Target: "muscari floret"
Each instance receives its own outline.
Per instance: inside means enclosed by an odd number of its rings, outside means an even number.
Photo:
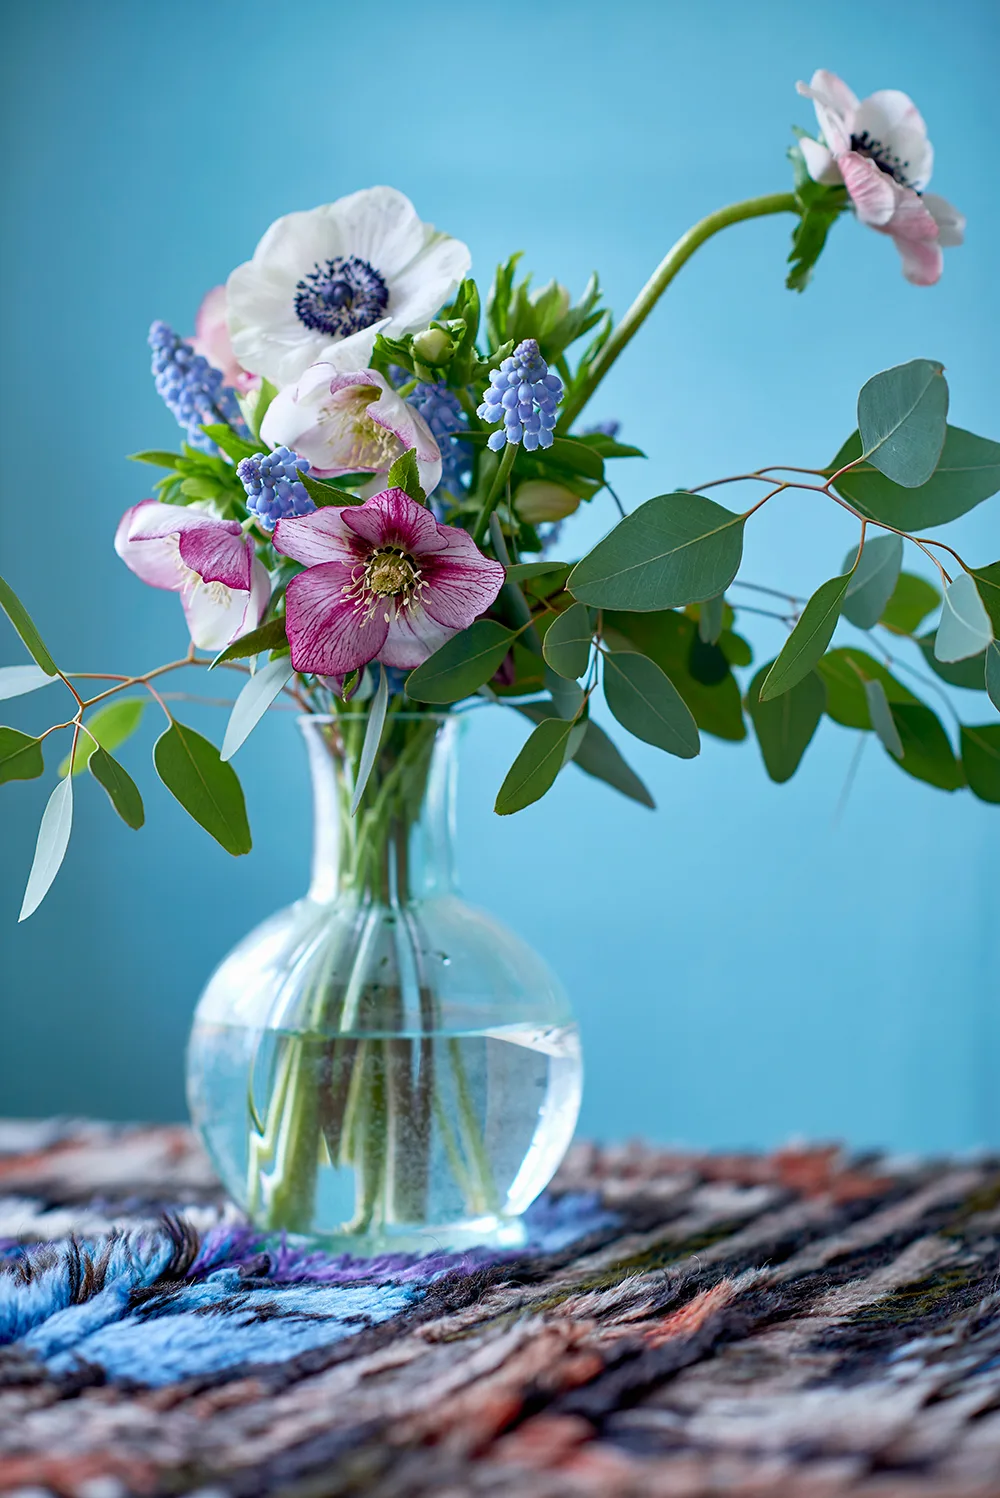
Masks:
[[[235,391],[225,384],[222,372],[213,366],[165,323],[158,320],[151,325],[148,338],[152,353],[151,367],[157,391],[177,421],[185,429],[189,446],[214,455],[218,450],[216,444],[201,430],[201,426],[219,423],[228,424],[240,435],[249,436],[242,418]]]
[[[279,519],[305,515],[315,510],[316,506],[299,478],[300,473],[309,473],[310,463],[283,445],[268,453],[259,453],[241,460],[237,466],[237,473],[247,493],[247,507],[256,516],[264,529],[271,532]]]
[[[551,447],[557,418],[556,409],[562,398],[563,388],[561,379],[550,371],[540,353],[537,341],[529,338],[522,341],[510,356],[503,360],[499,369],[490,371],[490,383],[476,414],[489,424],[503,422],[503,429],[492,433],[488,440],[488,447],[496,453],[507,444],[522,444],[527,451]]]

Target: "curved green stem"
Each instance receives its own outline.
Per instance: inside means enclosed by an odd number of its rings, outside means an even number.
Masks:
[[[641,326],[667,287],[684,264],[705,241],[724,228],[745,220],[777,213],[799,211],[794,193],[777,193],[744,200],[717,210],[693,226],[673,245],[597,355],[585,377],[565,403],[559,425],[564,432],[577,417],[617,358]]]
[[[491,515],[502,497],[515,459],[519,450],[519,445],[508,442],[505,446],[501,460],[473,531],[473,539],[477,545],[481,544],[485,536]]]

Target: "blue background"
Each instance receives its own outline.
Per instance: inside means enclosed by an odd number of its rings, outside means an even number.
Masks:
[[[154,316],[190,331],[201,294],[247,256],[272,218],[383,181],[407,191],[423,216],[469,242],[480,281],[515,247],[537,273],[579,289],[595,265],[619,313],[677,234],[722,202],[787,187],[790,125],[814,123],[793,85],[821,65],[841,73],[860,94],[895,85],[918,100],[938,152],[934,186],[969,215],[968,245],[948,252],[944,281],[931,291],[906,285],[890,242],[843,220],[806,295],[782,289],[789,217],[735,227],[699,253],[609,379],[590,415],[619,417],[651,461],[618,466],[625,501],[765,463],[825,463],[852,428],[857,387],[876,370],[921,355],[947,363],[956,423],[999,437],[998,390],[996,4],[910,0],[899,25],[830,5],[555,1],[543,7],[388,2],[361,10],[329,0],[115,3],[39,0],[7,10],[3,76],[3,572],[23,595],[57,658],[79,669],[142,669],[183,652],[186,640],[176,599],[143,588],[116,559],[110,541],[121,510],[145,495],[150,476],[121,455],[177,439],[149,379],[145,332]],[[756,747],[706,739],[701,759],[687,764],[632,743],[628,752],[661,806],[651,815],[570,769],[544,803],[509,821],[492,816],[493,795],[525,732],[514,713],[480,714],[466,744],[460,834],[465,890],[541,948],[569,985],[582,1023],[589,1069],[582,1129],[712,1145],[769,1145],[799,1134],[924,1151],[1000,1143],[997,902],[1000,822],[997,809],[908,780],[870,743],[846,806],[836,815],[855,737],[825,721],[798,777],[782,788],[765,780]],[[301,891],[306,876],[308,803],[302,752],[290,719],[274,714],[239,758],[256,840],[252,857],[232,862],[157,789],[146,760],[157,725],[154,712],[122,757],[147,791],[148,827],[137,836],[118,823],[97,786],[82,782],[68,862],[39,914],[14,926],[49,780],[2,790],[0,1112],[180,1117],[182,1048],[194,1001],[212,965],[251,924]],[[750,527],[745,577],[804,594],[836,570],[856,531],[849,517],[815,497],[797,493],[771,505]],[[973,563],[998,555],[995,503],[952,528]],[[570,523],[565,549],[582,550],[612,523],[607,497]],[[6,721],[42,725],[55,693],[9,706]],[[744,616],[761,661],[779,646],[781,626]],[[986,698],[958,692],[960,713],[987,720]],[[188,710],[219,742],[223,710]],[[20,644],[0,622],[2,659],[23,660]]]

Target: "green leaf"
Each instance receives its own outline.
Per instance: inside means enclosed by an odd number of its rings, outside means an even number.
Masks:
[[[575,720],[580,717],[585,703],[585,693],[577,680],[564,678],[547,665],[544,671],[544,686],[549,691],[552,702],[559,717],[569,720]]]
[[[573,763],[585,773],[606,783],[627,797],[650,809],[655,809],[655,802],[646,786],[627,763],[615,744],[599,725],[588,719],[582,740],[573,757]],[[519,704],[517,710],[536,723],[558,716],[554,708],[548,703]]]
[[[583,675],[589,663],[593,631],[589,611],[583,604],[575,603],[556,617],[545,633],[542,649],[545,662],[559,675],[568,679],[577,679]]]
[[[145,819],[142,798],[134,782],[121,765],[103,748],[98,747],[90,756],[89,765],[90,772],[107,793],[115,810],[127,825],[136,830],[142,827]]]
[[[904,752],[899,732],[894,721],[884,686],[881,681],[876,678],[865,682],[864,688],[871,724],[873,729],[887,750],[898,760],[902,760]]]
[[[604,465],[602,456],[595,446],[572,437],[557,437],[548,449],[536,449],[533,457],[547,466],[552,465],[601,484],[604,480]]]
[[[259,439],[260,429],[265,415],[278,392],[277,387],[264,377],[256,390],[251,392],[243,399],[246,403],[244,407],[245,413],[248,417],[247,423],[255,437]]]
[[[985,679],[986,689],[994,706],[1000,711],[1000,646],[994,641],[988,648],[986,654]]]
[[[609,652],[604,655],[604,692],[609,708],[619,723],[635,736],[681,758],[694,758],[700,751],[700,739],[697,725],[690,710],[669,678],[654,661],[643,655],[631,652]]]
[[[147,450],[128,455],[129,460],[145,463],[154,466],[171,469],[176,468],[179,462],[183,461],[181,455],[162,450]]]
[[[948,387],[943,375],[943,365],[936,361],[917,359],[877,374],[862,387],[858,402],[858,424],[863,446],[863,457],[893,482],[907,488],[915,488],[925,484],[934,472],[942,453],[945,440],[948,405]]]
[[[1000,803],[1000,724],[962,726],[961,733],[961,747],[962,761],[968,785],[977,798],[992,803]]]
[[[902,769],[914,777],[947,791],[959,790],[965,783],[965,776],[961,765],[956,758],[945,730],[934,712],[923,703],[891,703],[892,716],[903,747],[903,756],[899,762]]]
[[[390,467],[385,488],[402,488],[410,498],[421,504],[426,502],[426,494],[420,483],[415,449],[410,448],[404,451]]]
[[[774,782],[783,783],[793,775],[815,733],[826,704],[826,692],[823,680],[816,671],[811,671],[774,701],[760,701],[760,690],[774,665],[764,665],[754,678],[748,691],[747,705],[755,730],[767,773]]]
[[[698,636],[703,643],[716,646],[722,634],[726,601],[721,593],[714,598],[706,600],[701,604],[698,620]]]
[[[310,497],[319,508],[334,506],[340,507],[357,505],[361,503],[359,496],[344,489],[314,478],[307,474],[300,472],[299,479]]]
[[[992,622],[978,591],[975,578],[963,570],[946,588],[942,609],[942,613],[935,640],[935,654],[938,660],[946,663],[959,661],[982,654],[994,637]]]
[[[157,741],[154,750],[154,764],[161,780],[189,814],[228,852],[234,855],[249,853],[252,843],[242,788],[232,766],[223,762],[215,746],[189,727],[175,720]]]
[[[653,613],[607,612],[603,622],[606,642],[612,650],[635,650],[653,660],[670,679],[686,702],[700,730],[731,742],[738,742],[746,737],[740,689],[731,673],[719,683],[708,686],[693,676],[690,667],[697,637],[697,622],[684,614],[671,610]],[[719,644],[728,660],[727,648],[740,639],[724,632]]]
[[[497,796],[494,809],[498,815],[511,815],[538,800],[548,791],[566,762],[576,727],[581,726],[559,718],[550,718],[538,724],[524,745],[507,774]]]
[[[889,601],[885,607],[879,622],[894,632],[913,634],[926,616],[941,603],[941,594],[931,583],[918,575],[901,572]]]
[[[731,666],[744,667],[749,666],[753,660],[753,652],[749,642],[739,635],[729,629],[724,629],[718,641],[719,647],[725,657]]]
[[[386,718],[389,694],[388,677],[385,666],[380,663],[378,682],[369,710],[365,734],[351,801],[350,813],[353,818],[358,810],[378,753]]]
[[[540,561],[538,562],[514,564],[506,568],[506,582],[519,584],[534,578],[559,571],[569,565],[556,561]]]
[[[49,674],[38,665],[25,665],[0,668],[0,701],[28,694],[59,679]]]
[[[15,780],[26,780],[36,778],[43,773],[44,765],[41,740],[9,727],[0,727],[0,784]]]
[[[949,426],[939,464],[927,482],[914,489],[894,484],[874,467],[867,464],[848,470],[836,481],[835,489],[867,517],[912,533],[944,524],[964,514],[1000,489],[1000,445],[956,427]],[[862,445],[859,433],[855,432],[846,442],[826,472],[830,475],[861,456]]]
[[[788,691],[811,672],[825,652],[835,630],[851,577],[850,573],[828,580],[813,594],[760,689],[759,701],[765,703]]]
[[[928,632],[916,640],[927,664],[936,675],[950,685],[969,690],[985,691],[985,653],[981,651],[978,655],[953,662],[942,662],[936,657],[935,650],[936,637],[934,632]]]
[[[846,727],[868,730],[872,728],[866,685],[870,681],[879,680],[889,703],[919,704],[919,699],[892,675],[883,664],[860,649],[848,647],[831,650],[818,662],[817,669],[827,687],[826,712],[832,720]]]
[[[48,801],[41,820],[35,852],[18,919],[19,923],[27,919],[40,905],[52,884],[64,859],[71,833],[73,810],[73,777],[66,777],[57,784]]]
[[[0,576],[0,604],[13,626],[37,664],[51,677],[58,675],[58,670],[27,611],[17,596],[4,579]]]
[[[471,695],[494,676],[511,648],[517,634],[493,620],[480,619],[448,641],[424,663],[409,674],[405,686],[406,694],[415,701],[435,703],[453,703]]]
[[[245,684],[235,702],[227,725],[220,758],[225,762],[232,758],[294,674],[294,670],[287,656],[280,656],[254,673]]]
[[[603,608],[634,611],[659,611],[709,599],[725,591],[737,573],[742,555],[744,518],[701,496],[682,492],[653,498],[619,522],[613,531],[576,565],[568,580],[568,588],[580,602]]]
[[[976,582],[977,589],[992,623],[995,636],[1000,638],[1000,561],[986,567],[973,570],[972,575]]]
[[[79,775],[87,769],[90,758],[95,750],[95,744],[108,751],[115,749],[129,738],[139,725],[146,705],[146,698],[125,698],[112,702],[95,712],[86,724],[87,732],[81,733],[77,742],[73,766],[73,775]],[[70,756],[66,755],[59,768],[60,777],[68,774],[70,769]]]
[[[210,669],[226,661],[250,657],[268,650],[273,650],[287,644],[285,616],[279,616],[265,623],[229,644],[212,661]]]
[[[862,629],[871,629],[878,623],[896,588],[903,556],[903,540],[898,534],[874,537],[866,542],[843,601],[842,614],[849,622]],[[843,564],[845,571],[851,568],[857,554],[855,549],[848,553]]]
[[[647,453],[635,446],[621,443],[604,433],[598,432],[591,432],[577,435],[573,440],[593,449],[604,459],[631,458],[647,458]]]
[[[249,442],[239,436],[226,424],[221,423],[202,426],[202,430],[235,464],[245,458],[263,454],[260,442]]]

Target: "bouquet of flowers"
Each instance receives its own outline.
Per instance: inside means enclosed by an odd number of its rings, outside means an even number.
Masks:
[[[424,790],[428,746],[442,715],[478,698],[519,712],[531,730],[496,796],[496,812],[510,815],[542,797],[569,763],[649,807],[651,795],[589,711],[598,689],[623,730],[682,759],[698,755],[701,732],[740,741],[751,727],[772,780],[792,776],[823,715],[877,738],[902,770],[937,787],[1000,803],[1000,723],[958,727],[958,740],[897,670],[936,686],[893,653],[912,640],[937,679],[984,690],[1000,709],[1000,562],[972,567],[932,531],[1000,490],[1000,445],[947,424],[948,392],[941,363],[923,358],[874,375],[859,392],[857,425],[834,458],[807,470],[770,465],[653,497],[626,515],[612,489],[611,468],[644,455],[618,438],[618,425],[582,426],[580,418],[606,375],[686,261],[711,236],[746,219],[785,212],[794,218],[788,287],[803,291],[836,220],[846,214],[894,241],[909,281],[930,286],[941,276],[943,249],[962,242],[963,217],[928,189],[933,155],[922,118],[906,94],[886,89],[860,102],[842,80],[822,70],[798,90],[814,102],[820,131],[792,146],[793,187],[713,212],[677,240],[619,322],[604,308],[596,275],[576,302],[557,280],[535,290],[515,254],[497,270],[483,304],[466,245],[422,222],[403,193],[379,186],[273,223],[248,261],[204,299],[191,340],[156,321],[149,332],[155,385],[184,432],[178,450],[135,454],[165,475],[118,523],[115,550],[141,581],[179,594],[191,642],[180,658],[136,675],[78,672],[58,666],[17,595],[0,579],[0,601],[35,663],[0,669],[0,696],[10,698],[61,682],[70,710],[40,736],[0,727],[0,781],[39,777],[49,736],[66,731],[71,742],[42,821],[20,918],[34,912],[54,879],[70,838],[75,776],[89,770],[130,828],[143,824],[142,794],[113,753],[137,725],[147,698],[166,719],[152,756],[160,781],[230,854],[248,853],[252,842],[233,756],[280,693],[332,724],[349,768],[343,791],[358,828],[349,854],[364,881],[390,820],[412,818]],[[809,600],[776,594],[789,635],[781,651],[740,686],[752,649],[735,627],[754,585],[739,578],[745,525],[773,496],[793,488],[819,493],[857,518],[857,545]],[[243,673],[221,750],[177,718],[159,685],[168,672],[195,669]],[[580,560],[562,559],[559,524],[580,506],[606,497],[621,512],[607,536]],[[931,563],[936,582],[902,568],[907,543]],[[865,634],[861,643],[830,645],[840,619]],[[731,508],[710,496],[727,485],[750,497]]]

